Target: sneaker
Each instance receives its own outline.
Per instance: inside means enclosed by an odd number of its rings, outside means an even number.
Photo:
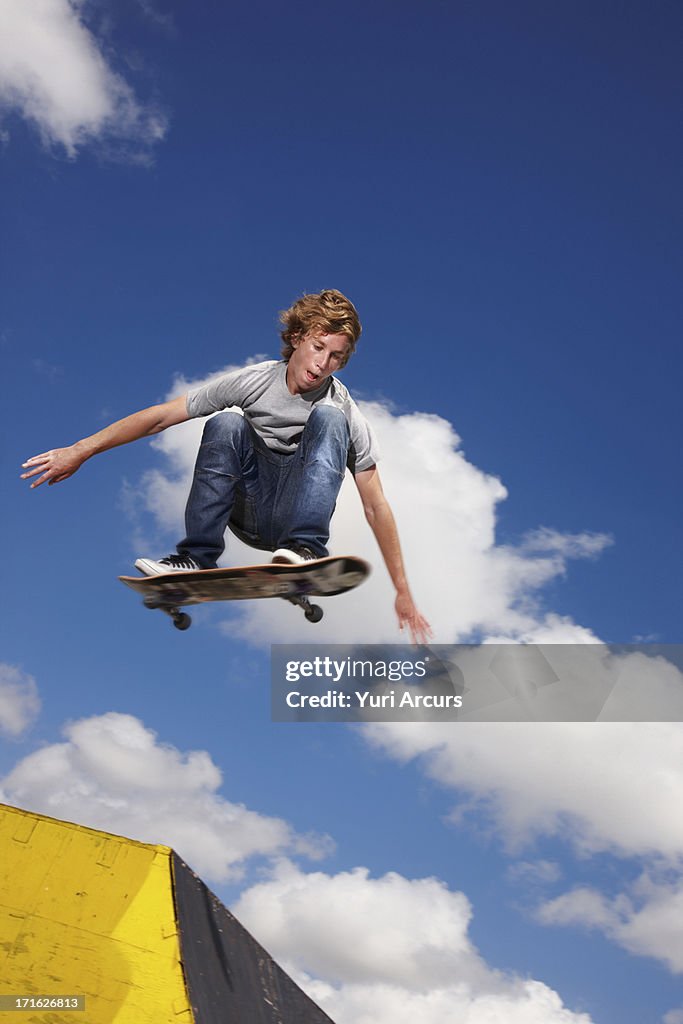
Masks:
[[[274,553],[271,562],[277,564],[301,564],[310,561],[318,560],[319,557],[309,548],[294,542],[291,546],[278,548]]]
[[[169,573],[198,571],[202,569],[189,555],[172,554],[157,561],[145,558],[138,559],[135,563],[135,567],[147,576],[164,575]]]

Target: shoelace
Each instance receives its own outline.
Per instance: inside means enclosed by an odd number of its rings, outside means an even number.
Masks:
[[[313,551],[306,547],[301,545],[297,545],[293,547],[294,551],[306,560],[316,560],[317,558]]]
[[[167,564],[173,567],[180,568],[194,568],[194,563],[189,557],[177,554],[174,554],[167,557],[160,559],[160,564]]]

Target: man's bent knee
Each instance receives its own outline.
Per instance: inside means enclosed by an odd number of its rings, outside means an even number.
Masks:
[[[306,426],[309,432],[322,433],[326,434],[330,433],[344,437],[348,437],[348,426],[346,418],[342,410],[332,405],[316,405],[310,414]]]
[[[241,414],[234,412],[221,412],[209,418],[204,427],[202,442],[219,443],[223,444],[242,439],[248,430],[248,424]]]

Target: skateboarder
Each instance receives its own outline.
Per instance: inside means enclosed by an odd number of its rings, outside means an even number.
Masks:
[[[139,411],[70,446],[36,455],[23,464],[22,479],[37,477],[30,487],[66,481],[91,456],[143,437],[150,436],[193,417],[210,416],[205,425],[185,514],[186,535],[172,554],[158,560],[139,558],[135,567],[147,575],[213,568],[224,549],[224,535],[227,525],[247,543],[273,551],[272,561],[297,563],[326,556],[330,521],[347,466],[353,475],[363,506],[396,590],[395,607],[401,629],[407,626],[414,642],[426,643],[431,629],[413,601],[406,576],[395,520],[383,492],[377,467],[377,445],[369,424],[335,374],[346,366],[362,330],[354,305],[336,289],[303,296],[281,314],[282,360],[248,365],[165,403]],[[243,412],[224,411],[237,407]]]

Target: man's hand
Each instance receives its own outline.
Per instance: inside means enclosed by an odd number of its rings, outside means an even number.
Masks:
[[[55,449],[32,457],[22,464],[22,468],[29,470],[21,475],[21,479],[28,479],[38,475],[38,479],[31,483],[31,489],[36,488],[46,481],[51,485],[66,480],[76,472],[85,460],[75,450],[76,445],[64,448]]]
[[[418,645],[424,645],[430,640],[433,634],[430,625],[416,607],[410,594],[399,594],[396,599],[395,607],[401,631],[407,626],[411,636],[412,643]]]

